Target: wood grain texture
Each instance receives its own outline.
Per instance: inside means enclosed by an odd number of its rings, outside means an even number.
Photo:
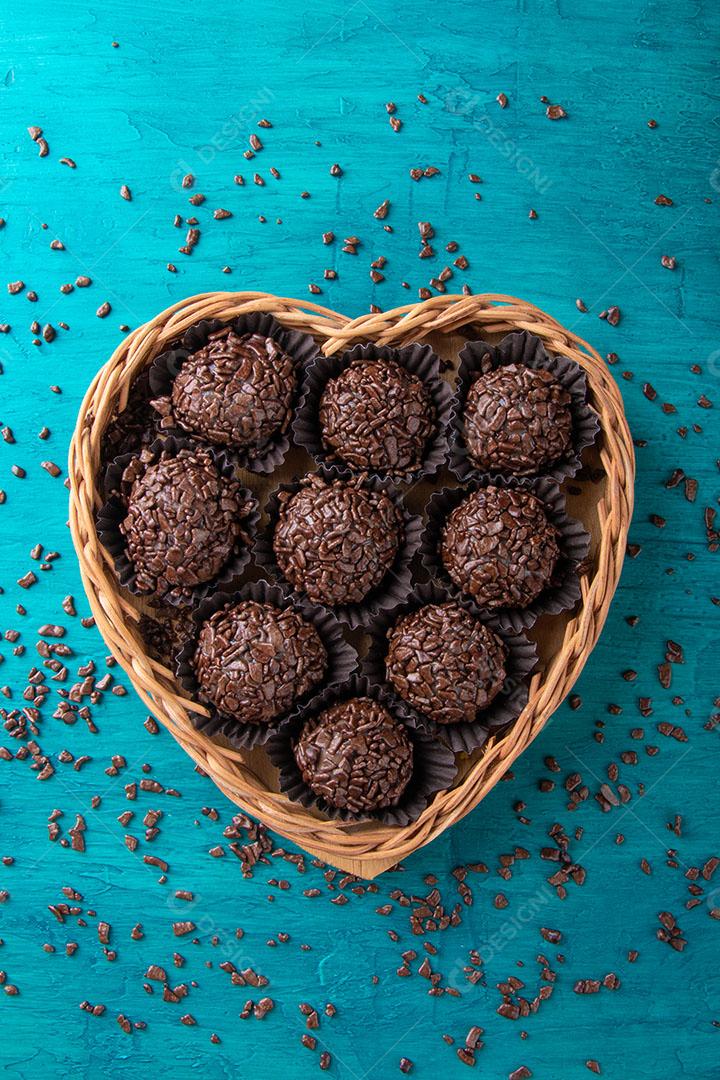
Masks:
[[[585,1078],[590,1057],[614,1080],[715,1080],[720,1042],[720,923],[708,917],[720,880],[705,885],[700,905],[689,911],[686,870],[719,853],[718,730],[706,730],[718,692],[718,555],[707,551],[702,512],[717,503],[719,331],[717,234],[720,167],[716,116],[720,12],[707,0],[692,5],[547,2],[436,5],[327,2],[181,5],[27,4],[21,11],[2,0],[0,252],[7,282],[22,279],[40,300],[2,294],[0,318],[14,329],[0,340],[0,422],[13,428],[16,444],[1,443],[0,627],[21,630],[24,658],[3,641],[0,678],[13,692],[5,707],[19,706],[40,624],[62,620],[61,597],[82,592],[66,528],[67,492],[39,464],[49,458],[63,466],[77,408],[91,377],[120,340],[119,323],[134,327],[185,295],[228,287],[302,296],[310,281],[322,285],[324,305],[354,314],[407,302],[448,261],[443,245],[454,239],[471,264],[452,284],[527,297],[606,353],[617,352],[616,372],[639,449],[633,541],[643,550],[628,562],[606,629],[578,685],[582,707],[564,708],[479,809],[367,894],[331,906],[322,872],[274,861],[244,881],[236,857],[211,858],[233,811],[166,735],[149,736],[138,700],[109,696],[95,712],[99,733],[61,724],[46,705],[37,740],[58,771],[41,783],[27,760],[1,761],[0,851],[16,861],[0,868],[0,887],[11,895],[0,907],[0,966],[20,995],[0,995],[0,1060],[8,1077],[111,1077],[123,1069],[172,1068],[176,1076],[299,1078],[317,1074],[319,1055],[300,1046],[302,1000],[339,1009],[316,1033],[334,1057],[329,1076],[392,1077],[406,1054],[418,1078],[467,1074],[442,1032],[462,1042],[472,1023],[486,1029],[476,1073],[502,1079],[523,1063],[541,1080]],[[422,896],[424,875],[434,872],[447,907],[459,900],[452,867],[479,859],[491,874],[473,876],[474,905],[462,908],[462,925],[431,936],[440,953],[432,964],[463,996],[428,997],[426,980],[395,975],[402,949],[418,947],[403,906],[378,916],[394,887]],[[540,982],[536,954],[545,952],[558,974],[553,995],[534,1017],[514,1023],[497,1015],[498,983],[516,974],[533,997]],[[592,797],[570,813],[563,779],[578,770],[593,793],[625,750],[638,750],[639,765],[619,767],[633,801],[604,815]],[[570,846],[588,877],[561,902],[545,881],[557,865],[539,858],[555,822],[584,834]],[[276,1008],[264,1021],[237,1019],[246,997],[262,993],[232,986],[218,964],[228,958],[267,974]],[[194,986],[178,1006],[142,990],[152,962]],[[65,835],[79,811],[88,820],[84,855],[47,841],[47,817],[57,807]],[[62,555],[27,593],[16,586],[38,541]],[[47,906],[63,901],[63,885],[82,892],[88,926],[57,923]],[[105,656],[101,640],[74,622],[66,638],[80,662]],[[673,912],[689,942],[680,954],[655,938],[658,911]],[[142,764],[182,798],[146,793],[129,803],[123,785],[143,778]],[[202,222],[202,240],[190,259],[177,253],[186,231],[172,229],[174,213]],[[685,646],[669,692],[656,679],[669,637]],[[587,997],[573,993],[575,981],[616,971],[622,986]],[[700,481],[695,504],[662,486],[674,467]],[[498,857],[519,845],[531,852],[507,883],[497,876]],[[71,326],[50,345],[32,346],[31,320]],[[435,225],[437,259],[417,260],[419,220]],[[462,973],[471,948],[483,954],[487,985],[469,986]],[[320,240],[327,229],[363,240],[355,258]],[[178,180],[192,171],[208,202],[193,211]],[[148,809],[163,809],[160,837],[148,844],[140,822]],[[97,918],[111,922],[116,961],[108,962],[97,939]],[[172,936],[173,921],[193,918],[199,945]],[[25,128],[42,125],[52,152],[41,160]],[[79,773],[57,761],[64,748],[93,758]],[[169,860],[168,884],[141,859],[146,852]],[[58,286],[85,272],[94,284],[63,297]],[[540,95],[565,106],[568,119],[548,121]],[[371,213],[385,197],[391,200],[389,235]],[[120,1012],[149,1026],[128,1036],[114,1022]],[[266,146],[252,162],[242,158],[253,130]],[[368,264],[386,255],[385,282],[372,284]],[[552,948],[539,935],[541,925],[559,928],[564,942]],[[611,303],[623,309],[617,328],[596,318]],[[661,735],[661,723],[683,724],[687,743]],[[383,105],[394,100],[404,128],[394,134]],[[107,1004],[104,1018],[78,1011],[83,999]],[[105,774],[114,753],[129,764],[117,779]],[[441,173],[414,183],[408,170],[430,165]],[[173,899],[176,888],[194,890],[195,906]],[[122,842],[128,831],[142,838],[135,855]],[[652,697],[652,716],[640,717],[638,698]],[[21,744],[4,731],[0,743],[16,753]],[[230,209],[233,219],[212,221],[215,207]],[[114,308],[104,321],[94,315],[103,300]],[[137,816],[126,828],[116,818],[128,808]],[[545,756],[554,754],[562,771],[548,773]],[[674,272],[660,265],[663,253],[678,259]],[[187,958],[183,969],[172,969],[175,949]],[[666,829],[682,813],[681,838]],[[645,380],[658,390],[655,402],[642,393]],[[554,791],[539,792],[540,778],[555,780]],[[287,877],[289,891],[267,883]],[[654,205],[661,192],[675,205]],[[146,936],[130,940],[138,921]]]

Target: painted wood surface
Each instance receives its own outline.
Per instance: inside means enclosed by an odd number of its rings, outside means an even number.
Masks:
[[[527,297],[618,360],[615,366],[638,448],[637,512],[630,539],[642,549],[628,561],[607,628],[579,683],[580,708],[565,706],[503,784],[465,821],[362,896],[276,858],[245,880],[223,834],[234,811],[165,734],[150,736],[138,700],[108,694],[94,713],[98,733],[54,719],[54,686],[34,738],[57,772],[40,782],[29,758],[2,762],[0,854],[15,860],[0,868],[0,967],[19,994],[0,994],[0,1060],[8,1077],[110,1077],[122,1070],[171,1070],[175,1076],[294,1078],[316,1075],[323,1048],[333,1056],[328,1074],[350,1079],[394,1076],[404,1055],[418,1077],[464,1076],[457,1052],[472,1024],[484,1029],[477,1074],[502,1079],[523,1065],[544,1080],[582,1078],[593,1058],[613,1080],[709,1080],[720,1075],[719,879],[698,879],[700,904],[687,911],[693,869],[720,852],[717,728],[718,554],[708,550],[703,513],[717,504],[719,333],[717,235],[720,163],[717,114],[720,13],[715,4],[526,2],[385,5],[338,2],[179,5],[13,4],[0,0],[0,217],[0,255],[7,282],[25,281],[24,293],[2,295],[0,321],[13,327],[0,341],[0,419],[16,440],[1,443],[0,627],[22,633],[1,647],[7,710],[21,705],[41,623],[68,622],[73,665],[106,655],[98,635],[65,616],[60,603],[68,593],[87,614],[65,522],[67,491],[40,463],[63,463],[83,389],[122,335],[174,300],[206,289],[257,288],[302,297],[317,282],[326,305],[354,314],[402,303],[452,261],[443,246],[455,240],[470,263],[450,284]],[[432,873],[448,910],[460,899],[453,868],[481,860],[490,872],[469,874],[475,903],[461,907],[461,924],[427,935],[439,951],[430,964],[459,995],[428,996],[429,983],[417,973],[424,952],[392,890],[426,896]],[[542,984],[540,953],[556,974],[552,996],[526,1021],[500,1017],[498,984],[517,976],[531,1001]],[[587,875],[561,902],[547,880],[558,867],[541,856],[556,823],[571,837],[570,853]],[[80,812],[88,822],[84,854],[48,841],[48,818],[56,808],[64,837]],[[604,815],[594,797],[615,761],[632,800]],[[303,1001],[321,1010],[328,1000],[338,1008],[333,1020],[322,1015],[315,1052],[301,1046]],[[219,964],[228,960],[268,976],[264,991],[234,986]],[[689,943],[681,953],[656,938],[659,911],[672,912]],[[178,253],[186,230],[173,229],[173,216],[197,214],[202,239],[190,258]],[[155,963],[191,990],[175,1005],[145,973]],[[685,648],[668,691],[657,682],[669,638]],[[146,777],[181,792],[180,798],[145,791],[129,803],[124,786]],[[678,467],[700,483],[695,503],[663,484]],[[47,906],[68,902],[62,888],[78,891],[83,915],[59,923]],[[575,983],[614,972],[621,985],[589,996],[574,992]],[[268,994],[276,1004],[266,1019],[238,1019],[245,1001]],[[418,221],[433,222],[437,257],[418,261]],[[591,796],[571,812],[565,780],[580,772]],[[43,573],[28,553],[37,542],[62,555]],[[147,810],[163,810],[158,838],[147,842],[141,822]],[[483,958],[484,981],[471,986],[464,971],[474,948]],[[208,201],[193,209],[179,181],[188,172]],[[499,858],[518,846],[529,852],[503,881]],[[59,329],[56,341],[33,346],[34,319]],[[42,159],[25,128],[42,126],[51,151]],[[397,978],[401,952],[418,949],[410,978]],[[111,923],[112,962],[98,940],[97,920]],[[167,883],[142,859],[147,853],[168,860]],[[85,273],[94,283],[63,296],[59,286]],[[28,742],[4,730],[0,743],[15,755]],[[63,750],[92,759],[78,771],[59,759]],[[126,1035],[115,1021],[119,1013],[148,1026]],[[567,111],[566,119],[549,121],[541,95]],[[175,939],[171,924],[190,918],[196,934]],[[383,255],[385,282],[372,284],[369,263]],[[243,158],[251,132],[265,145],[253,161]],[[395,101],[403,129],[393,132],[384,106]],[[617,327],[596,317],[613,304],[622,310]],[[360,236],[357,257],[341,253],[341,239]],[[372,211],[389,198],[388,234]],[[26,592],[15,583],[31,568],[40,580]],[[98,1018],[77,1008],[83,1000],[107,1005]],[[440,174],[413,182],[409,169],[429,166]],[[541,926],[563,932],[559,946],[543,940]],[[118,753],[128,762],[117,777],[106,774]],[[128,832],[141,838],[134,854],[123,843]],[[621,763],[620,753],[636,750],[638,764]],[[107,300],[113,312],[101,321],[94,313]],[[650,716],[639,715],[642,697],[652,698]],[[680,724],[688,741],[662,733]],[[682,814],[681,836],[667,829]],[[218,206],[234,217],[214,222]]]

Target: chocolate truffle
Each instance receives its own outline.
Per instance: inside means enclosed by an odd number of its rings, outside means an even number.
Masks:
[[[250,513],[253,504],[244,498],[240,485],[222,477],[209,451],[199,448],[193,451],[182,449],[174,456],[164,452],[155,464],[147,464],[140,458],[133,459],[125,470],[122,480],[123,488],[129,487],[126,516],[119,528],[126,540],[126,555],[134,569],[136,591],[160,597],[171,593],[189,599],[193,588],[216,577],[231,557],[238,541],[247,539],[242,528],[242,519]]]
[[[143,613],[137,626],[150,655],[172,670],[175,658],[193,629],[190,609],[172,607],[165,605],[154,607],[151,614]]]
[[[305,783],[317,794],[333,806],[357,814],[389,808],[398,804],[411,778],[413,769],[413,748],[405,727],[380,704],[367,697],[355,697],[330,707],[305,724],[294,748],[295,758]]]
[[[479,712],[489,705],[501,690],[505,680],[506,647],[498,635],[456,602],[427,605],[400,617],[388,634],[388,650],[386,660],[386,675],[401,698],[434,721],[443,724],[475,721]]]
[[[464,411],[465,441],[469,459],[480,470],[512,473],[518,475],[531,475],[540,473],[566,455],[571,446],[572,427],[571,396],[551,373],[543,369],[533,369],[522,365],[510,364],[481,375],[474,381],[468,393]]]
[[[164,419],[163,427],[177,426],[214,444],[245,450],[261,450],[275,435],[285,432],[291,419],[292,403],[298,383],[294,362],[272,338],[252,333],[238,334],[230,327],[225,327],[210,336],[207,345],[186,357],[174,379],[170,396],[159,399],[152,403]]]
[[[280,493],[278,518],[273,537],[273,547],[278,567],[294,588],[305,593],[313,602],[328,605],[359,603],[380,584],[394,562],[403,538],[402,517],[390,496],[383,491],[374,491],[360,478],[327,480],[317,473],[303,479],[297,492],[285,491]]]
[[[327,667],[327,653],[316,628],[292,608],[281,609],[272,604],[245,601],[216,612],[201,627],[194,659],[195,672],[201,692],[221,713],[247,723],[264,724],[286,712],[296,701],[322,680]]]
[[[436,430],[436,411],[432,400],[422,380],[393,360],[360,358],[352,362],[342,373],[328,381],[320,400],[319,417],[323,443],[328,450],[352,467],[396,474],[412,472],[422,465],[426,447]]]
[[[158,418],[150,403],[149,369],[145,368],[133,381],[130,388],[125,408],[112,419],[103,433],[101,444],[101,466],[106,466],[118,456],[139,451],[154,441],[158,436]]]
[[[467,496],[450,515],[442,530],[440,554],[448,574],[457,587],[474,598],[480,607],[492,609],[527,607],[550,582],[559,554],[557,531],[548,518],[543,503],[528,490],[486,486]]]

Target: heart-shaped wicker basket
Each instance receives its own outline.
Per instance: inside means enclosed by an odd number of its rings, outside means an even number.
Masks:
[[[82,404],[69,453],[70,523],[84,585],[100,633],[146,705],[228,798],[307,851],[347,871],[370,879],[427,843],[476,807],[537,735],[574,685],[600,634],[621,572],[633,503],[634,453],[620,394],[602,359],[590,346],[533,305],[506,295],[438,296],[427,301],[353,319],[315,304],[256,292],[200,294],[172,306],[129,335],[95,377]],[[110,554],[99,544],[94,519],[101,500],[96,484],[103,432],[114,415],[125,408],[129,387],[142,368],[200,319],[229,320],[249,311],[270,312],[282,325],[314,335],[326,356],[365,340],[396,346],[427,339],[439,354],[453,362],[467,337],[495,338],[510,331],[526,330],[539,336],[551,352],[575,359],[586,370],[591,401],[600,418],[601,432],[595,448],[586,453],[583,479],[564,484],[570,512],[581,520],[592,535],[590,557],[581,579],[582,597],[576,611],[541,618],[530,634],[538,642],[540,665],[531,681],[529,702],[515,724],[491,738],[480,751],[462,758],[454,787],[438,794],[414,824],[401,828],[379,824],[329,821],[278,794],[274,770],[263,750],[240,751],[196,731],[188,715],[189,703],[169,670],[148,655],[138,629],[141,605],[119,586]]]

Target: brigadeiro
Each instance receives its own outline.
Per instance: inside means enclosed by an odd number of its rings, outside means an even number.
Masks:
[[[178,429],[194,437],[238,453],[251,468],[264,472],[280,463],[288,445],[287,435],[304,365],[317,354],[317,347],[310,336],[285,330],[271,316],[257,314],[242,317],[227,326],[216,321],[200,323],[185,334],[180,347],[163,354],[154,361],[150,375],[151,388],[157,396],[152,403],[164,430]]]
[[[340,686],[328,687],[295,712],[266,744],[268,755],[278,769],[280,791],[306,807],[317,807],[329,817],[351,820],[371,817],[390,825],[406,825],[418,818],[435,793],[451,786],[457,769],[453,751],[434,737],[388,690],[354,674]]]
[[[548,475],[560,480],[575,473],[580,465],[580,452],[594,441],[598,430],[597,415],[587,402],[588,391],[585,374],[580,365],[566,357],[549,355],[537,336],[524,332],[507,335],[496,347],[481,341],[468,342],[460,353],[460,365],[452,424],[451,465],[461,481],[479,473],[525,476]]]
[[[291,404],[296,388],[296,376],[292,360],[273,339],[256,334],[238,334],[229,326],[210,335],[206,346],[190,354],[174,380],[171,397],[158,399],[152,403],[162,417],[170,420],[170,426],[177,426],[218,445],[241,448],[258,448],[277,432],[286,430],[291,416]]]
[[[542,502],[530,491],[519,488],[504,488],[487,485],[468,495],[450,515],[442,531],[440,547],[441,559],[451,579],[461,591],[473,597],[479,607],[490,609],[528,606],[550,582],[559,554],[557,530],[549,520]]]
[[[505,684],[507,649],[501,638],[495,632],[455,601],[439,604],[427,604],[400,617],[387,634],[386,674],[399,696],[420,712],[439,724],[471,723],[497,696]]]
[[[296,611],[248,600],[215,613],[200,629],[194,660],[194,665],[201,694],[226,716],[237,716],[247,723],[263,724],[286,712],[294,702],[322,680],[327,666],[327,653],[317,630]]]
[[[398,480],[406,480],[433,473],[444,461],[447,447],[445,429],[452,407],[452,393],[447,383],[439,376],[439,359],[429,346],[419,344],[402,349],[360,344],[340,357],[320,358],[307,370],[302,401],[295,424],[296,439],[320,462],[336,463]]]
[[[101,443],[99,489],[103,490],[104,476],[108,464],[120,455],[139,452],[158,438],[159,434],[158,417],[150,404],[149,373],[145,367],[131,384],[123,410],[115,415],[104,431]]]
[[[472,488],[446,489],[435,494],[428,503],[428,519],[423,539],[423,561],[433,576],[438,575],[474,602],[481,614],[494,615],[501,629],[517,633],[533,624],[542,613],[557,613],[571,608],[580,597],[579,568],[587,556],[590,538],[580,522],[568,516],[560,487],[548,478],[525,479],[496,477],[482,481]]]
[[[365,673],[373,685],[390,684],[402,702],[428,726],[431,733],[458,753],[471,753],[485,743],[490,733],[515,721],[528,701],[528,678],[537,663],[536,647],[525,635],[506,631],[487,615],[482,616],[472,600],[449,598],[447,590],[435,581],[417,587],[401,610],[383,612],[373,625],[373,636],[364,664]]]
[[[352,697],[328,708],[305,724],[294,746],[294,755],[304,781],[312,791],[337,809],[344,809],[355,815],[394,807],[399,803],[413,774],[413,748],[406,729],[382,704],[367,697]]]
[[[548,371],[509,364],[480,376],[472,383],[464,409],[465,439],[469,458],[479,470],[491,472],[509,472],[518,475],[539,474],[566,454],[571,444],[572,426],[569,394]]]
[[[128,461],[120,458],[108,472],[110,490],[116,491],[100,513],[97,526],[103,543],[115,556],[121,582],[136,593],[182,605],[190,603],[198,594],[197,589],[239,570],[249,557],[250,533],[257,519],[256,504],[250,493],[231,478],[232,468],[209,448],[186,446],[175,440],[160,441]]]
[[[233,595],[218,592],[202,601],[194,614],[194,627],[177,655],[176,674],[184,690],[207,706],[207,714],[193,713],[194,726],[212,735],[220,733],[234,745],[249,747],[264,744],[276,726],[313,690],[347,680],[356,667],[357,653],[343,638],[341,627],[329,612],[293,601],[285,589],[261,581],[249,583]]]
[[[138,630],[151,656],[159,661],[172,670],[177,652],[182,646],[192,626],[191,609],[164,606],[152,608],[152,613],[142,613],[138,625]]]
[[[358,358],[339,375],[328,382],[321,398],[319,416],[324,444],[348,464],[363,469],[401,471],[413,471],[421,466],[426,443],[435,428],[435,409],[422,381],[392,360],[378,359],[365,361]]]
[[[389,590],[395,595],[406,594],[410,585],[408,562],[419,541],[419,522],[404,511],[400,500],[388,483],[330,471],[310,475],[278,492],[268,508],[271,521],[271,547],[260,541],[255,551],[260,562],[273,562],[292,587],[315,603],[339,609],[342,618],[348,607],[365,603]]]

